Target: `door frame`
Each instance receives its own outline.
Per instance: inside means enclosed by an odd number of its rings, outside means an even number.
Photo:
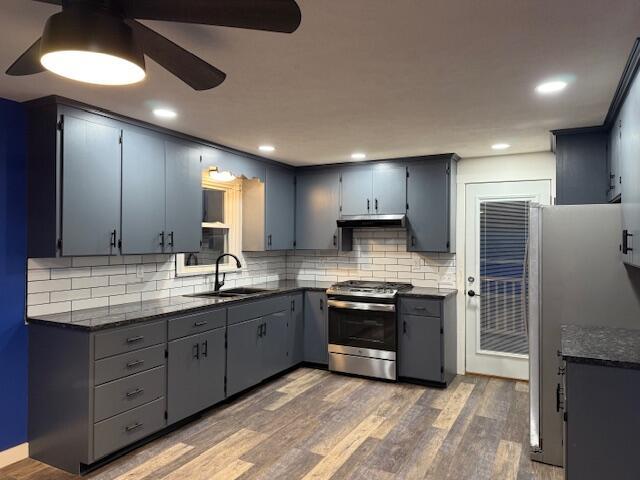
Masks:
[[[477,233],[480,227],[480,216],[474,214],[479,210],[480,202],[495,199],[530,200],[537,203],[550,204],[552,199],[552,181],[549,179],[470,182],[465,184],[465,228],[464,249],[465,253],[463,269],[464,321],[464,356],[465,372],[493,376],[527,380],[529,375],[529,355],[480,350],[480,332],[472,322],[477,320],[477,315],[470,319],[470,309],[473,304],[478,305],[478,300],[467,296],[467,291],[470,285],[469,278],[479,271],[480,257],[475,254],[471,255],[471,248],[477,248]],[[532,184],[533,191],[537,188],[545,189],[545,192],[529,193],[490,193],[480,196],[474,195],[471,190],[480,185],[492,185]],[[470,350],[489,361],[488,370],[469,365]],[[469,209],[469,205],[473,205],[473,210]]]

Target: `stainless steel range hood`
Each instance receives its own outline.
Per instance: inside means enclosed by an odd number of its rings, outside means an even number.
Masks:
[[[343,228],[372,228],[389,227],[404,228],[406,221],[406,215],[402,214],[391,214],[389,215],[370,215],[348,216],[344,216],[337,220],[337,226]]]

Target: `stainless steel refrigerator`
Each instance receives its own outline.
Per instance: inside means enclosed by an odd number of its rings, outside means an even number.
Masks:
[[[531,459],[562,467],[563,459],[562,437],[563,419],[557,410],[556,390],[560,379],[559,373],[560,324],[605,325],[640,329],[640,269],[625,266],[621,260],[619,248],[621,237],[621,206],[617,204],[598,205],[550,206],[532,206],[530,210],[530,227],[528,264],[529,274],[529,300],[530,412]]]

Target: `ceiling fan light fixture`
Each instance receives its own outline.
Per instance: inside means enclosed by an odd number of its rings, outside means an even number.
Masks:
[[[125,85],[137,83],[146,77],[143,51],[136,42],[131,29],[122,19],[107,12],[77,8],[69,8],[49,18],[45,26],[40,47],[40,63],[47,69],[58,75],[82,82],[103,85]]]

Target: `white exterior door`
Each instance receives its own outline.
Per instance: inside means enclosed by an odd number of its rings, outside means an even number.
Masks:
[[[466,368],[466,372],[526,380],[529,374],[528,361],[528,345],[527,258],[529,219],[529,204],[534,203],[549,205],[551,198],[551,185],[550,180],[468,184],[466,188],[466,243],[465,259]]]

